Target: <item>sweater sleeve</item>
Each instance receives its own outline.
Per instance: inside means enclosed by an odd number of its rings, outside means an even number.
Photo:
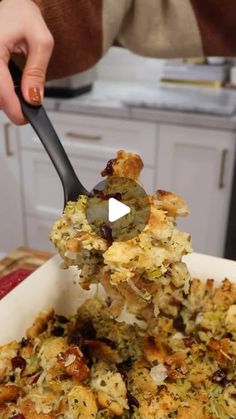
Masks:
[[[189,57],[206,55],[211,56],[236,56],[236,5],[234,1],[228,0],[102,0],[32,0],[39,6],[47,24],[55,39],[55,46],[48,71],[48,78],[58,78],[86,70],[96,64],[99,60],[114,43],[129,49],[137,54],[160,58]]]

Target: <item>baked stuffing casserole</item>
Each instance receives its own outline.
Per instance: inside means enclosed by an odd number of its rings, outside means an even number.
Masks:
[[[86,207],[87,197],[81,196],[77,202],[69,202],[62,217],[54,225],[51,237],[64,260],[64,268],[75,264],[81,271],[80,278],[82,287],[88,289],[92,283],[101,283],[106,290],[107,300],[101,300],[98,293],[81,305],[75,315],[69,318],[55,314],[53,310],[42,312],[20,342],[15,341],[0,347],[0,419],[86,419],[91,418],[176,419],[236,419],[236,286],[227,279],[217,289],[211,279],[204,283],[197,279],[191,280],[186,266],[182,261],[182,256],[191,251],[190,236],[176,229],[176,217],[188,215],[188,209],[183,199],[172,193],[159,190],[155,196],[149,196],[150,216],[147,226],[134,238],[120,242],[111,240],[111,235],[107,233],[102,236],[98,225],[91,226],[86,219]],[[109,162],[102,175],[108,175],[107,194],[114,189],[117,175],[137,180],[143,164],[139,156],[119,151],[116,159]],[[95,205],[105,198],[99,194],[93,198]],[[122,321],[122,316],[126,309],[133,314]],[[130,190],[125,191],[127,201]],[[138,206],[144,205],[141,197]]]
[[[169,418],[188,419],[234,419],[236,415],[236,285],[225,279],[220,288],[214,289],[214,280],[209,280],[205,284],[195,278],[191,283],[189,293],[181,302],[173,297],[166,298],[158,316],[140,325],[120,322],[111,315],[109,300],[103,302],[96,295],[81,306],[75,316],[68,318],[54,314],[53,310],[40,315],[20,343],[12,342],[0,348],[0,419],[53,419],[57,418],[74,419],[102,418],[165,419]],[[176,308],[171,315],[172,307]]]

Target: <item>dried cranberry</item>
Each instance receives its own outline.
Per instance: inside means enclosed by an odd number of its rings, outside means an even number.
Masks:
[[[64,335],[64,328],[60,326],[58,326],[54,327],[51,331],[51,333],[53,336],[60,337]]]
[[[180,307],[182,306],[182,302],[176,298],[175,297],[171,297],[169,301],[171,305],[176,307]]]
[[[184,341],[184,345],[188,348],[191,348],[192,346],[195,342],[194,338],[190,336],[188,337],[186,337],[182,340]]]
[[[17,414],[13,416],[12,415],[11,419],[25,419],[25,416],[22,414]]]
[[[109,339],[105,337],[101,337],[96,340],[99,340],[101,342],[102,342],[106,344],[112,349],[116,349],[117,346],[116,343]]]
[[[123,364],[122,363],[117,365],[117,370],[120,374],[122,378],[126,385],[127,385],[128,381],[128,376],[125,368]]]
[[[128,391],[127,392],[127,398],[129,406],[134,406],[138,408],[139,408],[140,405],[137,399]]]
[[[116,162],[116,159],[113,159],[109,160],[106,167],[101,173],[102,177],[109,176],[113,175],[113,166]]]
[[[91,340],[96,338],[96,331],[93,324],[91,320],[87,320],[87,321],[83,323],[81,327],[79,328],[79,332],[83,338]]]
[[[107,242],[111,244],[113,241],[112,231],[111,227],[104,223],[100,227],[100,231],[101,237],[105,239]]]
[[[185,325],[183,320],[181,316],[179,316],[175,318],[173,322],[173,325],[176,330],[180,332],[185,332]]]
[[[32,376],[31,377],[29,381],[30,385],[35,384],[36,384],[41,374],[42,373],[38,373]]]
[[[22,371],[24,370],[26,366],[26,362],[24,358],[20,356],[17,356],[11,359],[12,367],[15,370],[17,368],[21,369]]]
[[[225,368],[221,368],[219,369],[212,375],[211,380],[214,383],[219,383],[223,384],[223,383],[227,376],[228,370]]]

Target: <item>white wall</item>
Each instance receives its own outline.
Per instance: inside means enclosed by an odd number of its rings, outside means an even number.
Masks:
[[[157,59],[144,57],[136,55],[125,49],[117,47],[112,47],[106,55],[100,62],[97,67],[97,71],[98,79],[103,80],[111,81],[134,82],[158,82],[161,76],[163,66],[166,60]]]

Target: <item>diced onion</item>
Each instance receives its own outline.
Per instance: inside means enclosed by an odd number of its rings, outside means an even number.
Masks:
[[[74,363],[75,359],[76,361],[76,356],[73,354],[69,354],[66,361],[64,365],[66,366],[64,367],[67,367],[73,363]]]
[[[162,384],[164,381],[168,376],[168,372],[164,364],[161,363],[151,368],[150,374],[152,378],[156,383],[158,385]]]

